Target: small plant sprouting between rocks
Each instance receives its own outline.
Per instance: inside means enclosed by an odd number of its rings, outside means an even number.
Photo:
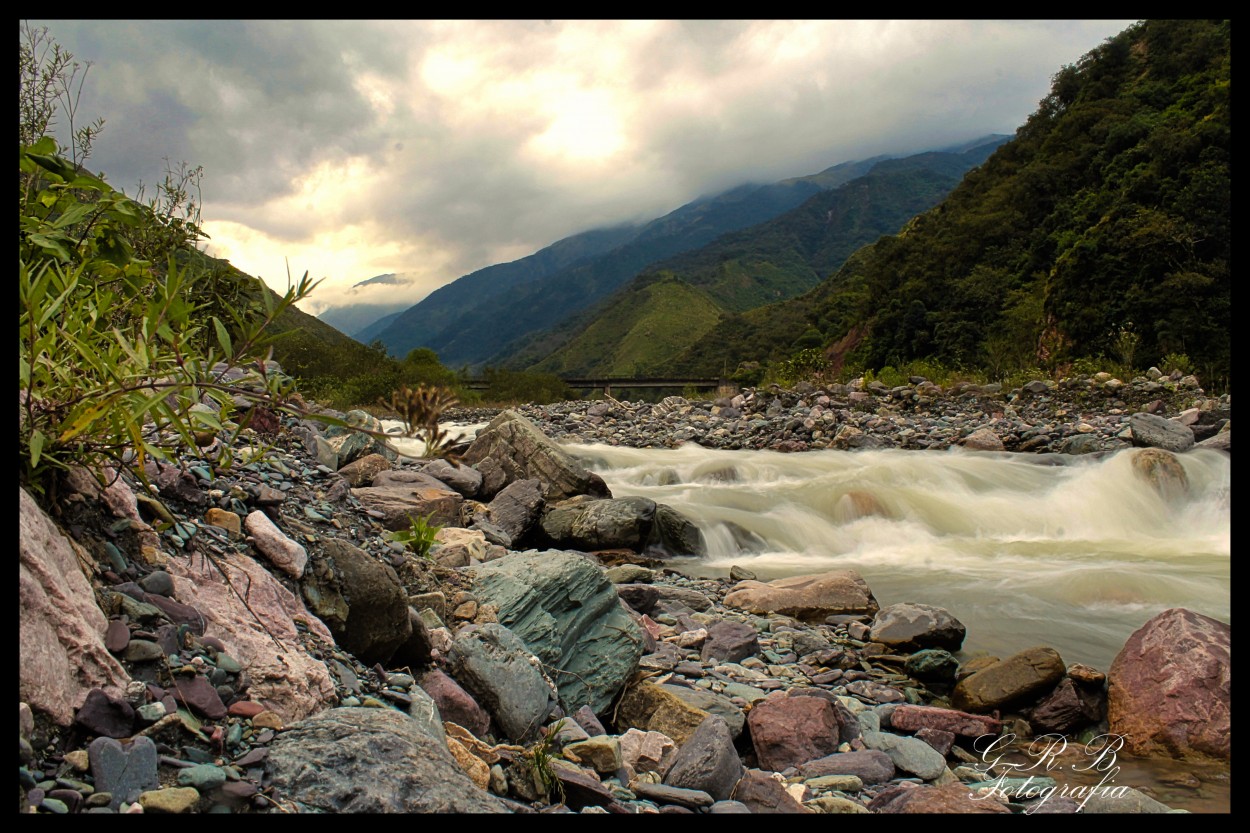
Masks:
[[[439,421],[444,411],[458,403],[457,397],[447,389],[434,386],[420,385],[413,390],[404,385],[392,393],[390,401],[379,399],[379,404],[398,413],[405,428],[405,437],[420,437],[425,443],[424,457],[441,457],[454,463],[459,457],[451,451],[453,441],[449,434],[439,427]]]
[[[434,512],[422,518],[415,518],[409,515],[410,525],[409,530],[403,530],[392,533],[388,536],[390,540],[398,542],[413,551],[419,558],[428,558],[436,537],[442,526],[430,523]]]
[[[544,796],[549,798],[553,792],[557,794],[561,803],[565,800],[564,788],[554,770],[552,763],[552,748],[556,738],[563,729],[566,722],[562,719],[550,726],[544,736],[523,753],[523,758],[532,775],[535,787]]]

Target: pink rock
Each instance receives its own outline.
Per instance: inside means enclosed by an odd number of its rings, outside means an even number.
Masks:
[[[914,732],[922,728],[927,728],[946,731],[966,737],[975,738],[984,735],[997,735],[1001,733],[1002,722],[992,718],[951,709],[906,704],[897,706],[890,715],[890,723],[893,728]]]
[[[879,606],[867,584],[859,574],[851,569],[823,573],[788,577],[767,583],[749,580],[738,583],[724,598],[725,605],[760,614],[774,612],[803,619],[821,618],[831,614],[860,613],[875,613]]]
[[[992,796],[974,797],[966,785],[953,783],[942,786],[915,786],[908,784],[889,787],[881,792],[868,806],[873,813],[910,814],[924,813],[995,814],[1010,813],[1010,810]]]
[[[836,714],[830,703],[815,697],[802,696],[790,698],[770,698],[755,705],[748,714],[748,724],[760,768],[779,772],[837,752],[840,738]]]
[[[19,630],[20,636],[19,699],[48,714],[57,724],[68,727],[92,688],[100,688],[113,696],[121,697],[130,678],[123,666],[106,650],[103,640],[108,622],[95,603],[93,591],[80,567],[80,559],[90,562],[88,554],[76,555],[75,544],[65,537],[25,490],[19,489]]]
[[[302,616],[310,631],[326,643],[335,644],[331,633],[321,621],[307,611],[302,601],[287,590],[255,559],[233,552],[209,559],[197,551],[184,559],[171,559],[166,569],[174,576],[176,595],[194,603],[208,621],[208,631],[230,646],[230,654],[240,662],[252,681],[247,695],[278,714],[288,723],[317,712],[335,701],[334,681],[323,663],[303,652],[293,618]],[[247,590],[247,605],[240,597],[243,588]]]
[[[624,734],[620,736],[619,743],[624,764],[637,772],[657,771],[662,775],[666,773],[677,751],[677,747],[672,738],[662,733],[631,728]]]
[[[257,510],[249,513],[244,523],[248,532],[254,539],[256,548],[278,567],[297,580],[302,577],[307,561],[307,553],[303,547],[285,535],[262,511]]]
[[[1157,615],[1131,635],[1109,669],[1108,716],[1111,733],[1125,737],[1125,751],[1139,755],[1164,755],[1185,759],[1230,759],[1230,661],[1231,626],[1186,609],[1172,608]]]
[[[258,703],[250,701],[237,701],[229,706],[228,711],[228,715],[248,718],[253,717],[265,710],[264,706]]]

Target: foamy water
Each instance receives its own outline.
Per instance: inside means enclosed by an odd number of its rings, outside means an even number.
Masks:
[[[1230,622],[1230,458],[1205,449],[1179,456],[1190,483],[1189,494],[1167,500],[1132,471],[1133,450],[1102,459],[1066,457],[1063,465],[1043,465],[1037,456],[950,451],[816,451],[797,454],[712,450],[689,444],[677,449],[634,449],[594,444],[564,446],[605,479],[615,497],[644,496],[677,508],[698,525],[707,540],[708,557],[674,565],[698,575],[726,575],[731,564],[746,567],[764,579],[836,569],[857,569],[882,605],[911,600],[947,608],[968,627],[964,656],[984,652],[1004,656],[1041,643],[1057,648],[1066,662],[1084,662],[1105,671],[1129,635],[1155,613],[1181,606]]]

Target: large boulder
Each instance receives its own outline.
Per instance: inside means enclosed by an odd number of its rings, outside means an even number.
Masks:
[[[131,679],[119,662],[106,650],[103,639],[109,623],[96,604],[92,589],[81,569],[80,560],[90,560],[84,552],[80,558],[73,543],[63,535],[24,489],[19,489],[19,625],[20,640],[19,697],[30,706],[49,715],[57,724],[68,726],[92,689],[100,688],[119,697]]]
[[[421,472],[440,481],[467,498],[472,498],[476,497],[481,486],[482,478],[481,473],[474,469],[458,463],[454,464],[442,459],[436,459],[422,468]]]
[[[542,531],[554,546],[588,551],[610,549],[630,549],[638,553],[645,547],[655,520],[656,502],[640,497],[573,502],[571,505],[550,507],[544,514],[542,520]]]
[[[1231,626],[1181,607],[1159,613],[1131,635],[1110,668],[1107,710],[1111,733],[1125,737],[1125,751],[1138,755],[1163,755],[1185,759],[1230,759],[1231,656],[1230,652]]]
[[[394,570],[346,541],[328,539],[321,554],[313,558],[301,589],[309,609],[328,626],[340,645],[352,653],[364,664],[386,663],[412,633],[406,592]]]
[[[708,718],[708,713],[687,703],[669,690],[649,682],[644,681],[627,688],[614,712],[617,732],[631,728],[646,732],[658,732],[676,741],[679,745],[686,742],[704,720]]]
[[[481,813],[507,812],[500,801],[475,785],[459,767],[445,744],[431,734],[421,722],[395,709],[333,708],[288,727],[271,744],[265,765],[278,792],[304,811],[332,813]]]
[[[530,421],[516,412],[509,410],[500,414],[481,431],[462,457],[463,463],[479,470],[484,477],[479,498],[487,501],[505,486],[517,480],[536,478],[543,484],[543,498],[550,503],[583,494],[604,498],[612,495],[599,476],[588,471],[570,455],[554,443]]]
[[[758,614],[777,613],[807,620],[820,619],[833,614],[875,614],[879,606],[866,582],[858,573],[852,570],[841,570],[785,578],[766,583],[750,580],[741,582],[725,596],[725,605]]]
[[[992,664],[961,680],[952,691],[952,705],[957,709],[981,714],[1005,706],[1021,703],[1044,693],[1057,684],[1065,675],[1066,669],[1061,657],[1054,649],[1038,645]]]
[[[693,556],[702,556],[706,554],[706,546],[701,532],[693,522],[671,507],[664,504],[656,504],[655,520],[649,537],[647,549],[662,555]]]
[[[719,801],[728,799],[745,770],[735,749],[731,732],[723,719],[717,716],[711,716],[702,722],[697,730],[678,751],[664,779],[666,785],[681,788],[704,791]]]
[[[325,665],[301,649],[301,637],[294,620],[301,619],[310,632],[333,645],[334,637],[322,621],[309,613],[302,602],[255,560],[241,554],[228,552],[209,558],[202,552],[188,552],[186,558],[171,559],[166,568],[173,576],[175,591],[179,598],[192,601],[208,622],[207,633],[221,640],[250,677],[249,698],[263,705],[289,723],[323,709],[336,700],[334,683]],[[246,595],[241,595],[240,588],[246,588]]]
[[[1133,452],[1132,463],[1134,473],[1154,488],[1165,500],[1174,501],[1184,498],[1189,492],[1189,481],[1184,468],[1177,457],[1170,452],[1157,448],[1144,448]]]
[[[496,723],[509,738],[522,742],[535,738],[548,713],[550,691],[540,671],[530,661],[530,649],[506,627],[495,623],[464,627],[456,634],[448,660],[454,676],[494,718]]]
[[[556,551],[532,552],[510,554],[475,569],[474,591],[480,603],[496,605],[498,621],[515,633],[548,668],[548,673],[558,687],[561,704],[570,713],[585,704],[596,712],[604,712],[634,670],[642,654],[643,634],[620,602],[615,588],[602,568],[578,553]]]
[[[871,630],[871,640],[898,650],[912,650],[935,648],[957,651],[961,647],[966,634],[966,626],[944,609],[920,603],[898,603],[882,609],[875,615]]]
[[[1185,452],[1195,444],[1194,433],[1189,427],[1178,422],[1145,412],[1140,412],[1132,415],[1129,420],[1129,426],[1131,430],[1131,440],[1134,446],[1159,448],[1176,453]]]
[[[489,522],[505,532],[512,541],[519,540],[537,521],[545,504],[542,494],[542,485],[537,479],[516,480],[498,493],[486,508]]]
[[[840,741],[839,727],[835,711],[830,702],[814,697],[802,696],[770,699],[758,703],[748,712],[747,723],[760,768],[776,771],[781,771],[837,752]]]

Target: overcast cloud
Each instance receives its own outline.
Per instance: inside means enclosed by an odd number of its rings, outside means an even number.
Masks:
[[[132,195],[138,182],[160,181],[166,158],[204,166],[203,215],[212,253],[284,290],[287,271],[326,279],[305,308],[310,312],[343,301],[415,301],[444,283],[487,265],[516,259],[581,230],[656,217],[692,199],[748,181],[772,181],[883,153],[908,153],[991,133],[1013,133],[1048,92],[1051,75],[1129,25],[1130,21],[36,21],[81,61],[92,61],[79,112],[107,120],[90,165]],[[360,281],[385,273],[399,273],[408,283],[379,282],[347,292]]]

